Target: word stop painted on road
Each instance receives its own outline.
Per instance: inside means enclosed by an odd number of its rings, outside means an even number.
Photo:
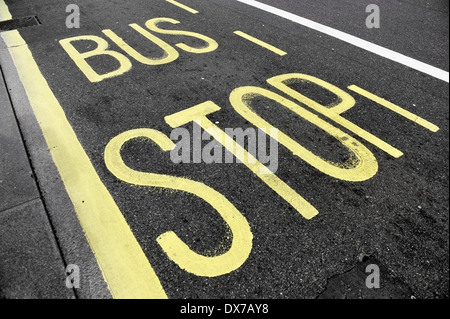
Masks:
[[[308,110],[295,102],[269,90],[253,86],[239,87],[230,93],[230,102],[236,112],[259,129],[262,130],[301,159],[323,173],[335,178],[351,182],[361,182],[371,178],[378,172],[378,163],[373,153],[356,139],[342,130],[320,118],[313,111],[319,113],[394,157],[397,158],[403,155],[401,151],[343,117],[343,113],[355,106],[356,102],[352,96],[338,87],[320,79],[306,74],[294,73],[276,76],[266,80],[270,85],[312,110]],[[173,151],[177,145],[162,132],[148,128],[127,131],[112,139],[105,149],[105,161],[109,170],[119,179],[133,185],[168,188],[186,192],[198,196],[215,208],[230,228],[233,238],[233,242],[228,252],[220,256],[207,257],[196,254],[171,231],[159,236],[157,240],[170,259],[187,271],[200,276],[217,276],[233,271],[243,264],[251,252],[253,235],[246,219],[224,196],[203,183],[173,176],[134,171],[124,163],[120,154],[123,146],[132,139],[143,138],[154,142],[164,151]],[[207,101],[165,117],[166,123],[174,129],[190,123],[195,123],[232,154],[253,173],[277,194],[291,205],[306,219],[311,219],[319,213],[311,204],[260,162],[231,136],[208,119],[208,115],[220,111],[220,107],[212,101]],[[264,97],[291,111],[333,137],[347,149],[350,159],[343,163],[336,163],[322,158],[304,147],[265,120],[251,108],[251,102],[257,97]],[[440,128],[409,112],[352,84],[349,89],[434,132]],[[336,102],[329,105],[323,105],[293,89],[289,86],[299,81],[311,83],[320,86],[336,96]]]

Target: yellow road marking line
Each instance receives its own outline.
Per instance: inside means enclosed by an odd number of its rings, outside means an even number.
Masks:
[[[241,31],[236,31],[233,33],[244,38],[254,43],[271,51],[281,56],[283,56],[287,54],[286,52],[281,50],[274,46],[269,44],[250,35]]]
[[[0,21],[4,21],[13,19],[12,18],[12,15],[11,15],[7,6],[4,1],[5,0],[0,0]]]
[[[59,172],[76,211],[78,218],[101,269],[106,282],[114,298],[167,298],[158,278],[119,209],[98,175],[68,121],[62,108],[39,69],[27,45],[17,30],[0,33],[7,46],[38,122],[51,152],[52,157]]]
[[[185,10],[193,14],[197,14],[198,12],[198,11],[190,7],[178,2],[179,1],[171,0],[165,0],[168,2]]]
[[[377,103],[404,117],[424,127],[433,132],[439,131],[439,127],[428,121],[415,114],[404,109],[399,106],[394,104],[363,89],[355,85],[351,85],[347,88]]]

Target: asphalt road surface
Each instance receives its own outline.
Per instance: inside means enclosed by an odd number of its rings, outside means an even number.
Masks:
[[[73,292],[78,298],[301,299],[324,298],[448,298],[449,264],[448,174],[449,170],[448,1],[326,0],[247,0],[194,0],[72,1],[78,7],[69,7],[70,1],[40,0],[31,2],[6,0],[2,10],[9,10],[12,19],[35,16],[33,25],[0,33],[5,51],[1,67],[17,73],[9,79],[29,97],[16,111],[31,162],[64,265],[69,267]],[[240,132],[249,133],[236,144],[225,132]],[[67,273],[61,274],[62,291]]]

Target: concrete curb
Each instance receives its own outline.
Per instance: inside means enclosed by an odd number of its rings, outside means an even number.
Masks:
[[[6,45],[0,40],[0,64],[3,74],[0,85],[2,114],[9,111],[9,115],[0,118],[0,160],[0,180],[12,181],[18,185],[14,187],[8,185],[1,189],[0,214],[0,298],[12,298],[16,299],[43,298],[65,299],[69,298],[106,299],[111,298],[110,294],[94,256],[85,237],[51,156],[44,138],[32,110]],[[80,289],[68,289],[65,284],[66,274],[65,268],[69,264],[76,264],[80,270]],[[8,163],[21,163],[20,169],[12,169]],[[2,211],[2,202],[8,206],[6,211]],[[15,172],[22,172],[20,176],[10,176]],[[2,198],[9,198],[8,202]],[[13,149],[7,152],[7,148]]]

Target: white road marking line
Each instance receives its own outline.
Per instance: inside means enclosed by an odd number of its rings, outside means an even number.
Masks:
[[[402,54],[367,41],[346,33],[321,24],[269,5],[264,4],[254,0],[236,0],[240,2],[284,18],[304,26],[310,28],[328,35],[358,47],[388,59],[404,65],[421,72],[429,75],[446,82],[449,83],[449,72],[430,65],[409,57]]]

